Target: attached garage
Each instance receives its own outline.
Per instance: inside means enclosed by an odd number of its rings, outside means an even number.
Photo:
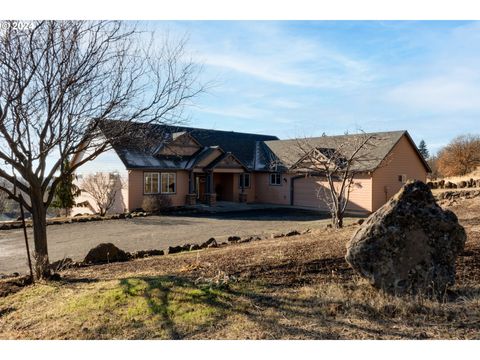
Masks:
[[[314,208],[318,210],[327,211],[329,210],[325,202],[318,197],[319,194],[324,195],[326,188],[322,184],[319,178],[315,177],[297,177],[292,179],[292,205],[300,207]]]
[[[292,178],[292,192],[291,196],[293,206],[312,208],[323,211],[329,211],[327,204],[318,196],[329,196],[329,187],[327,181],[318,177],[298,177]],[[349,202],[346,210],[353,212],[359,212],[366,213],[372,211],[371,191],[372,179],[367,173],[363,176],[359,176],[355,178],[350,195]]]

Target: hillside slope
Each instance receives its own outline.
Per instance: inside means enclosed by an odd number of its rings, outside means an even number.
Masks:
[[[357,225],[338,231],[328,229],[315,231],[310,234],[277,239],[264,240],[218,248],[64,271],[61,281],[45,283],[27,287],[16,293],[0,299],[0,338],[5,339],[367,339],[480,339],[480,220],[478,202],[473,206],[455,208],[468,232],[468,240],[465,253],[458,260],[457,283],[442,303],[421,299],[400,299],[382,295],[356,276],[344,261],[345,244],[355,230]]]

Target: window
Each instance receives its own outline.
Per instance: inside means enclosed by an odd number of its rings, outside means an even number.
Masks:
[[[281,185],[281,177],[280,173],[274,173],[270,174],[270,185],[277,185],[275,186]]]
[[[239,185],[241,189],[242,187],[242,180],[243,182],[243,187],[246,188],[250,188],[251,186],[251,181],[250,174],[246,173],[244,174],[240,174],[240,181]]]
[[[164,194],[171,194],[176,192],[176,174],[174,173],[161,173],[161,193]]]
[[[407,175],[403,174],[398,176],[398,181],[402,183],[406,183],[407,179]]]
[[[157,194],[159,193],[164,194],[171,194],[176,193],[176,173],[165,173],[149,172],[145,172],[144,175],[144,194]]]
[[[148,172],[144,173],[144,193],[147,194],[154,194],[159,193],[159,173],[155,173]]]

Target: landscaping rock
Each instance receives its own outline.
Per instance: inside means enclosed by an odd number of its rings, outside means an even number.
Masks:
[[[192,244],[184,244],[182,247],[182,251],[190,251],[191,245]]]
[[[214,248],[218,247],[218,245],[215,239],[216,238],[211,238],[199,246],[202,248]]]
[[[0,230],[10,230],[15,228],[14,225],[15,224],[9,223],[5,223],[0,225]]]
[[[230,242],[237,242],[242,239],[240,238],[242,237],[236,236],[231,236],[226,239]]]
[[[190,245],[189,251],[193,251],[201,249],[200,245],[196,244],[191,244],[193,245]]]
[[[164,255],[164,251],[162,250],[141,250],[133,253],[132,254],[132,258],[143,258],[151,256],[160,256]]]
[[[170,246],[168,249],[168,254],[172,254],[179,253],[183,251],[183,246]]]
[[[466,181],[461,181],[457,183],[457,188],[466,188],[468,185]]]
[[[97,264],[105,263],[126,261],[130,258],[129,254],[115,246],[114,244],[110,243],[103,243],[90,250],[84,260],[84,263]]]
[[[368,279],[376,287],[392,294],[442,294],[455,280],[455,259],[463,250],[466,239],[465,230],[459,224],[455,214],[438,206],[428,186],[419,180],[405,185],[394,197],[368,218],[355,234],[347,245],[346,260],[359,274]]]
[[[293,230],[285,234],[286,237],[301,235],[301,233],[300,232],[296,230]]]
[[[239,242],[243,242],[258,241],[263,240],[261,239],[263,238],[258,235],[255,235],[248,237],[239,241]]]

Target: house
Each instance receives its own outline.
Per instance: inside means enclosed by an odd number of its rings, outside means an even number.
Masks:
[[[273,136],[175,126],[135,124],[133,131],[123,139],[112,141],[112,150],[96,158],[102,171],[116,171],[124,177],[125,186],[120,197],[121,204],[116,204],[115,209],[123,208],[131,211],[142,207],[144,197],[156,194],[170,198],[173,207],[203,203],[213,206],[219,201],[275,204],[323,210],[328,210],[317,189],[326,186],[325,178],[312,174],[300,173],[296,170],[302,154],[298,150],[298,142],[294,140],[281,140]],[[359,164],[347,208],[349,212],[369,213],[375,211],[400,189],[407,180],[414,179],[425,181],[429,168],[407,131],[374,133],[375,143],[372,157]],[[326,136],[304,139],[317,149],[334,149],[340,143],[353,143],[358,135]],[[108,139],[108,129],[103,132]],[[80,153],[74,161],[81,159]],[[86,212],[84,208],[75,212]]]

